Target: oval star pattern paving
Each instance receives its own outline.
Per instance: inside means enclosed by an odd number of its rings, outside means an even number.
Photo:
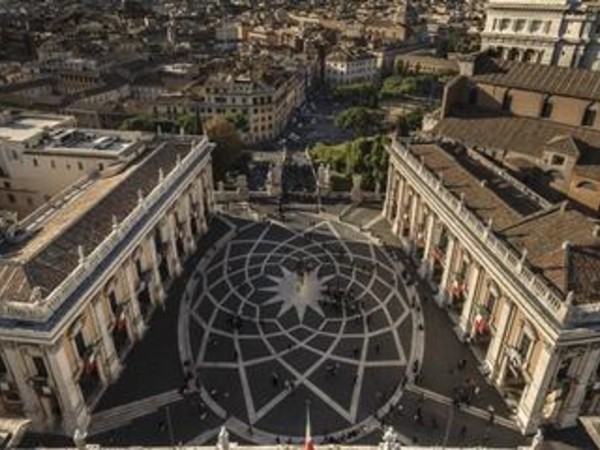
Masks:
[[[423,333],[418,331],[408,300],[410,295],[394,267],[398,264],[368,238],[351,227],[335,222],[324,221],[302,230],[295,230],[274,222],[251,223],[240,227],[234,237],[202,260],[188,284],[188,296],[180,314],[180,351],[184,366],[193,365],[198,376],[202,401],[219,417],[236,420],[248,437],[260,433],[286,438],[303,435],[306,400],[310,401],[314,435],[348,434],[359,436],[374,415],[399,399],[401,383],[415,356],[415,347],[422,347]]]

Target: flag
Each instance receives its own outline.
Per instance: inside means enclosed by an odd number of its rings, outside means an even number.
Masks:
[[[315,449],[312,438],[311,432],[310,415],[309,406],[307,403],[306,420],[306,428],[305,441],[304,450],[315,450]]]

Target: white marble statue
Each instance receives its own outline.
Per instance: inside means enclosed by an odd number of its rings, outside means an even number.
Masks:
[[[219,432],[216,446],[217,450],[230,450],[229,436],[228,432],[225,426],[222,426]]]

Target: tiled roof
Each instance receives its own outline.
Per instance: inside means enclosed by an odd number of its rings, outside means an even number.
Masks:
[[[570,126],[551,122],[547,120],[513,116],[475,109],[469,111],[456,108],[453,112],[453,116],[442,119],[432,133],[461,142],[467,145],[496,150],[515,152],[537,158],[541,158],[545,149],[554,151],[558,149],[571,154],[580,151],[582,156],[588,160],[588,164],[595,162],[600,163],[600,131],[587,128]],[[564,137],[572,137],[573,141],[565,140]]]
[[[466,168],[467,162],[462,166],[457,159],[435,144],[411,145],[411,151],[418,157],[422,157],[426,167],[442,179],[445,187],[458,197],[464,195],[465,205],[483,220],[492,219],[494,229],[506,227],[520,219],[525,215],[518,211],[522,204],[517,197],[512,198],[513,202],[509,203],[492,190],[494,183],[498,184],[501,182],[484,168],[473,161]],[[482,178],[493,182],[485,188],[481,183]]]
[[[594,236],[595,223],[580,212],[556,207],[544,210],[525,198],[510,185],[464,154],[452,154],[435,144],[415,144],[410,147],[411,152],[418,157],[422,157],[425,166],[443,180],[445,188],[457,196],[464,194],[465,206],[484,221],[492,218],[494,232],[520,253],[527,249],[527,259],[533,270],[541,274],[565,294],[570,290],[575,289],[575,303],[586,303],[600,301],[600,240]],[[562,247],[567,240],[570,245]],[[482,180],[486,181],[484,186]]]
[[[475,82],[497,85],[572,97],[594,100],[600,100],[600,72],[574,68],[569,68],[526,63],[482,57],[478,59],[475,74],[472,78]]]
[[[527,249],[527,261],[565,294],[571,289],[575,289],[575,303],[584,303],[600,300],[600,283],[594,287],[591,283],[600,276],[600,240],[594,237],[594,223],[580,212],[573,210],[552,209],[543,213],[534,215],[520,222],[499,231],[500,235],[504,238],[515,248],[520,250]],[[566,241],[569,245],[565,246]]]
[[[17,266],[10,260],[0,260],[0,299],[28,302],[32,291],[35,287],[40,287],[43,295],[48,294],[60,284],[78,265],[78,247],[83,246],[85,254],[91,253],[112,231],[112,218],[114,214],[120,222],[135,208],[138,202],[138,189],[146,195],[158,184],[159,167],[163,169],[166,176],[176,164],[177,155],[185,156],[190,151],[190,145],[170,142],[163,146],[158,146],[140,157],[141,159],[134,162],[137,166],[126,178],[92,208],[86,212],[72,225],[66,229],[41,251],[27,261]]]

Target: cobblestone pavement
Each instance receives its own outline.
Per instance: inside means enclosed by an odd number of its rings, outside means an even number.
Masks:
[[[371,242],[347,226],[326,221],[316,222],[301,231],[276,223],[250,223],[240,229],[236,237],[197,268],[197,278],[188,286],[189,302],[183,305],[180,322],[182,360],[197,377],[201,397],[214,413],[224,418],[233,416],[247,434],[273,440],[278,436],[301,438],[304,428],[305,402],[310,402],[316,435],[359,434],[375,413],[399,400],[406,369],[422,346],[423,334],[416,331],[415,318],[406,302],[409,296],[401,279],[396,275],[394,262]]]

